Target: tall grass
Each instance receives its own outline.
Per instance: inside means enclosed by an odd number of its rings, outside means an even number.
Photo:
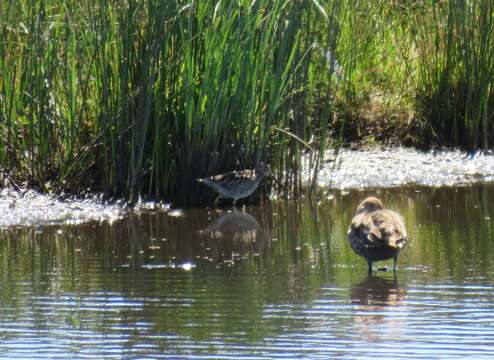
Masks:
[[[493,130],[493,67],[492,4],[487,1],[410,2],[410,6],[386,1],[298,0],[287,1],[251,0],[122,0],[110,2],[99,0],[3,0],[0,5],[0,169],[45,190],[55,187],[75,192],[88,188],[103,192],[108,196],[123,196],[135,201],[140,196],[171,199],[183,203],[209,202],[211,194],[195,182],[196,178],[234,169],[251,168],[261,161],[269,163],[277,176],[292,193],[299,194],[302,189],[300,174],[303,153],[311,153],[310,169],[314,186],[323,150],[340,143],[352,121],[369,118],[359,113],[363,109],[372,115],[375,108],[364,104],[378,101],[383,108],[392,98],[416,98],[416,111],[443,144],[478,148],[492,146]]]
[[[0,84],[2,132],[0,156],[6,170],[14,168],[33,184],[42,188],[52,185],[77,189],[88,186],[112,196],[127,196],[134,200],[140,195],[174,199],[185,204],[205,200],[204,191],[195,183],[195,178],[237,168],[249,168],[262,161],[269,162],[283,182],[297,192],[301,185],[299,174],[304,141],[317,131],[321,150],[327,144],[326,131],[310,104],[315,104],[328,118],[331,106],[320,86],[332,83],[331,70],[316,74],[324,65],[314,49],[317,42],[325,49],[339,34],[332,29],[336,22],[316,0],[299,0],[287,2],[255,1],[185,1],[135,0],[111,2],[101,1],[9,0],[1,4]]]
[[[432,129],[431,135],[441,144],[471,148],[486,148],[494,146],[494,3],[488,0],[470,1],[451,0],[442,2],[425,2],[414,10],[413,33],[418,59],[417,111]]]

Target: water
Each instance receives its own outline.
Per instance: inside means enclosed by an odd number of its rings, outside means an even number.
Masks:
[[[364,260],[354,255],[346,241],[346,231],[356,204],[372,191],[337,192],[333,199],[314,204],[310,201],[264,203],[259,207],[248,207],[245,212],[219,212],[202,209],[185,209],[173,216],[158,209],[130,213],[112,222],[98,220],[76,225],[54,225],[7,228],[0,236],[0,358],[146,359],[167,358],[243,358],[247,359],[298,358],[494,358],[494,185],[483,184],[452,188],[424,188],[414,187],[377,191],[387,206],[400,212],[407,222],[411,243],[400,255],[397,274],[381,271],[368,278]],[[391,267],[392,260],[377,265]]]

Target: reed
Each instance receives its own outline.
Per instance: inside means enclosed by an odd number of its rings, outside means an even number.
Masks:
[[[112,197],[126,197],[135,202],[139,196],[161,198],[188,204],[211,201],[210,196],[194,179],[234,169],[253,168],[260,160],[270,164],[279,180],[295,195],[302,193],[301,168],[303,155],[309,152],[311,176],[309,191],[314,189],[322,153],[328,146],[340,146],[347,127],[361,117],[355,104],[369,101],[378,92],[378,99],[415,99],[416,111],[443,144],[477,148],[492,146],[493,68],[492,5],[487,0],[474,3],[454,1],[417,3],[410,7],[384,1],[299,0],[289,1],[157,0],[81,1],[71,0],[3,0],[0,5],[0,169],[44,190],[61,189],[76,192],[89,188]]]
[[[167,198],[186,203],[206,200],[195,183],[195,178],[231,169],[252,167],[261,160],[271,163],[277,174],[293,191],[300,191],[301,182],[298,176],[305,140],[318,130],[322,150],[325,142],[326,127],[318,124],[309,104],[314,103],[328,115],[330,103],[325,104],[325,92],[316,91],[316,85],[331,83],[331,70],[315,81],[314,71],[321,59],[313,49],[315,43],[326,44],[339,35],[329,28],[335,24],[317,1],[299,0],[290,2],[250,1],[164,1],[152,0],[107,2],[102,0],[78,1],[4,1],[0,8],[1,16],[0,69],[3,75],[0,82],[2,132],[0,156],[5,169],[14,168],[34,185],[44,189],[55,186],[76,190],[89,186],[110,196],[125,196],[134,201],[140,196]]]
[[[465,147],[470,149],[487,148],[494,146],[494,115],[492,111],[494,104],[494,4],[489,0],[473,1],[465,1],[452,0],[443,2],[426,2],[414,10],[413,37],[417,52],[418,83],[417,90],[417,111],[431,129],[428,135],[440,144]]]

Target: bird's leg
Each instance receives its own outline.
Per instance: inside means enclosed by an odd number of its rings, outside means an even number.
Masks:
[[[217,207],[219,199],[221,198],[221,195],[218,195],[215,200],[214,202],[214,206]]]
[[[235,208],[236,207],[236,203],[237,199],[235,197],[233,200],[233,207]]]
[[[372,273],[372,261],[368,261],[368,274],[371,275]]]
[[[397,258],[398,255],[396,253],[393,257],[393,272],[396,272],[396,268]]]

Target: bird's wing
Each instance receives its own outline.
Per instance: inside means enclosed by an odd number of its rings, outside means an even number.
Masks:
[[[400,215],[395,212],[390,210],[385,209],[371,213],[372,222],[377,229],[380,234],[381,234],[380,239],[387,243],[387,244],[396,246],[400,244],[404,245],[404,243],[407,239],[407,233],[405,225],[404,220]]]
[[[361,239],[366,238],[370,245],[377,244],[382,241],[383,235],[380,228],[375,224],[371,215],[367,213],[361,213],[353,218],[349,229],[349,233],[356,233]]]
[[[240,179],[250,179],[254,180],[256,176],[255,170],[242,170],[238,171],[234,171],[209,177],[208,179],[219,183],[228,183],[237,181]]]

